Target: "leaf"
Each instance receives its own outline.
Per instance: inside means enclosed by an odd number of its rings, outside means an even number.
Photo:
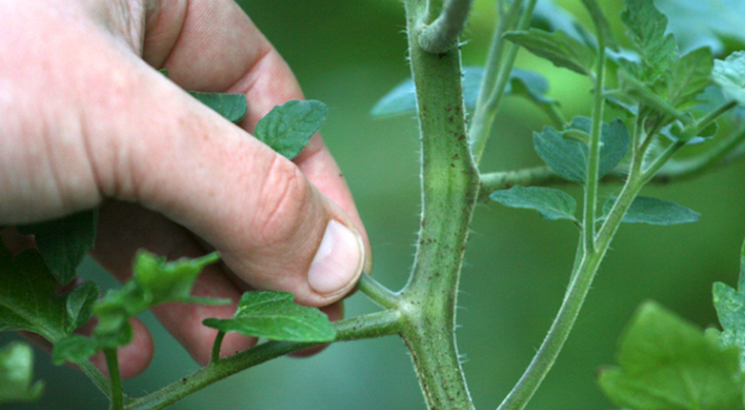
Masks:
[[[86,322],[90,316],[88,300],[94,297],[94,289],[89,285],[83,285],[84,289],[60,296],[56,292],[57,282],[44,263],[38,251],[31,249],[24,250],[13,259],[8,250],[0,246],[0,330],[24,330],[39,334],[53,343],[60,339],[76,328],[78,324]]]
[[[289,159],[296,157],[307,144],[312,136],[318,131],[325,121],[328,109],[324,103],[312,100],[306,101],[292,100],[281,106],[276,106],[263,118],[257,124],[254,131],[254,136],[268,145],[277,152]]]
[[[63,285],[68,283],[75,277],[77,268],[88,250],[94,247],[98,210],[89,210],[74,214],[55,220],[16,227],[21,234],[35,236],[35,243],[45,262],[56,279]]]
[[[677,59],[677,46],[674,36],[666,31],[668,21],[667,17],[656,8],[652,0],[626,0],[627,8],[621,15],[621,19],[628,30],[628,35],[634,47],[640,56],[643,69],[640,73],[633,73],[641,81],[653,81],[668,69],[671,63]]]
[[[709,48],[705,47],[689,52],[673,63],[666,82],[668,100],[671,105],[679,109],[685,104],[695,101],[694,97],[703,92],[707,86],[711,83],[711,76],[713,65],[713,57]]]
[[[57,342],[54,346],[52,353],[53,363],[58,366],[67,362],[78,363],[84,363],[100,349],[99,345],[94,339],[85,337],[77,334],[72,334]]]
[[[531,209],[538,211],[545,218],[551,220],[565,219],[576,220],[574,215],[576,211],[576,201],[571,196],[564,192],[556,189],[543,187],[523,187],[518,185],[506,190],[501,190],[493,192],[489,197],[493,200],[499,202],[508,207]]]
[[[532,28],[527,31],[514,31],[505,33],[504,38],[514,43],[523,47],[532,53],[540,57],[547,59],[558,67],[563,67],[584,75],[592,76],[594,66],[596,58],[596,54],[594,50],[583,43],[571,37],[562,31],[557,31],[552,33]]]
[[[745,5],[742,0],[655,0],[655,3],[659,8],[669,19],[668,29],[673,33],[683,49],[687,50],[703,46],[710,47],[714,53],[720,55],[725,51],[725,42],[729,49],[737,49],[745,47]]]
[[[243,119],[247,112],[247,100],[245,94],[213,93],[193,91],[189,91],[189,94],[215,111],[223,117],[232,122],[236,123]]]
[[[586,179],[587,165],[589,154],[589,148],[586,143],[572,139],[565,138],[563,134],[575,135],[578,131],[589,135],[591,128],[591,119],[579,116],[574,118],[570,124],[561,133],[550,127],[545,127],[541,133],[534,133],[534,145],[538,154],[558,175],[567,180],[584,184]],[[629,144],[629,135],[622,121],[615,120],[609,124],[604,123],[601,128],[601,139],[600,160],[598,178],[602,177],[613,170],[620,162],[627,152]]]
[[[293,303],[294,296],[287,292],[265,291],[245,292],[240,301],[233,319],[222,319],[210,318],[203,321],[204,325],[226,332],[237,332],[246,336],[263,337],[275,340],[299,342],[329,342],[334,340],[336,336],[335,332],[326,315],[316,308],[305,307]]]
[[[540,107],[558,104],[557,100],[545,96],[549,89],[549,84],[545,77],[533,71],[516,68],[513,68],[509,82],[504,95],[512,95],[523,96]]]
[[[618,360],[619,366],[606,369],[600,374],[599,383],[602,389],[615,404],[634,410],[719,410],[723,409],[734,410],[743,409],[743,390],[745,378],[738,365],[738,349],[730,347],[724,348],[713,338],[707,336],[700,330],[653,302],[647,302],[640,307],[621,339]]]
[[[65,304],[68,320],[67,332],[71,332],[81,326],[87,323],[91,316],[93,305],[98,299],[100,293],[97,284],[89,281],[78,286],[70,292],[67,296]]]
[[[33,352],[32,348],[28,345],[24,343],[12,343],[0,349],[0,403],[15,402],[23,401],[24,402],[37,400],[41,395],[44,389],[44,383],[40,381],[33,383],[33,369],[34,365]]]
[[[606,46],[612,50],[618,51],[618,46],[613,35],[610,25],[596,0],[582,0],[582,2],[589,13],[597,29],[601,34],[605,41]]]
[[[597,46],[597,41],[592,34],[587,31],[582,24],[575,19],[573,15],[569,13],[552,1],[540,1],[536,3],[533,14],[531,17],[531,26],[545,31],[552,32],[561,31],[573,38],[588,45],[595,47]]]
[[[650,197],[638,196],[634,200],[622,219],[623,223],[645,223],[655,225],[664,225],[668,226],[677,224],[695,222],[699,220],[700,214],[690,209],[672,202]],[[600,218],[605,220],[618,197],[610,197],[603,207],[604,216]]]
[[[100,300],[93,305],[93,313],[99,320],[92,337],[100,347],[115,347],[128,343],[131,339],[132,330],[129,324],[129,318],[159,304],[173,302],[208,304],[226,304],[231,302],[225,299],[197,298],[189,295],[198,276],[206,265],[216,262],[220,258],[216,252],[194,259],[183,258],[169,263],[165,258],[156,256],[141,249],[136,255],[133,264],[133,277],[118,290],[111,290]]]
[[[741,369],[745,369],[745,242],[741,250],[740,267],[740,272],[738,284],[738,291],[725,284],[717,281],[713,286],[713,299],[715,308],[721,325],[723,330],[720,336],[720,340],[724,346],[737,346],[740,350],[740,365]]]
[[[740,105],[745,105],[745,51],[738,51],[733,53],[724,60],[714,60],[714,67],[712,73],[712,78],[721,88],[723,92],[728,98],[736,100]]]

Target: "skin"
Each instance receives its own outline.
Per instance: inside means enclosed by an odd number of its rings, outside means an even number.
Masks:
[[[315,135],[300,155],[291,163],[250,135],[257,122],[276,105],[304,97],[288,65],[233,0],[10,0],[0,4],[0,138],[0,225],[14,225],[59,217],[100,205],[100,220],[94,258],[122,282],[130,277],[131,259],[139,247],[170,258],[199,256],[214,249],[220,251],[223,263],[208,267],[196,284],[193,294],[238,300],[242,292],[253,288],[292,291],[298,303],[322,308],[333,320],[343,315],[341,300],[352,290],[359,274],[337,291],[321,294],[308,285],[307,272],[330,220],[337,220],[361,238],[365,271],[370,269],[369,243],[351,195],[335,161],[319,135]],[[169,304],[153,309],[162,324],[201,365],[207,363],[216,331],[200,324],[205,317],[231,317],[236,305],[208,306]],[[237,127],[186,94],[183,89],[246,94],[248,102],[248,115]],[[154,348],[148,330],[136,320],[134,342],[119,351],[122,376],[131,378],[144,370],[150,362]],[[223,356],[251,347],[255,340],[230,333],[223,341]],[[30,244],[11,228],[1,231],[5,244],[16,251]],[[168,79],[156,70],[163,68],[169,71]],[[93,361],[104,368],[101,357]]]

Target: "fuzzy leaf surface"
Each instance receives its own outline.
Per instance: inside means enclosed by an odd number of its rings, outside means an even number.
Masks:
[[[692,105],[691,102],[695,103],[695,97],[704,91],[707,86],[711,84],[711,75],[714,62],[711,50],[707,47],[702,47],[694,50],[686,54],[672,64],[671,70],[668,72],[666,82],[666,94],[671,105],[677,108],[688,108],[686,107],[680,107],[685,104]]]
[[[504,34],[504,38],[514,43],[523,47],[532,53],[540,57],[545,58],[552,62],[555,66],[566,68],[583,75],[592,75],[596,57],[594,50],[583,43],[570,36],[562,31],[557,31],[552,33],[537,29],[532,28],[527,31],[518,31],[508,32]]]
[[[583,134],[589,135],[591,128],[591,119],[587,117],[574,117],[570,124],[561,132],[557,131],[551,127],[545,127],[541,133],[534,133],[534,146],[539,155],[558,175],[567,180],[584,184],[586,179],[587,165],[589,154],[589,148],[586,143],[575,139],[565,138],[564,135]],[[629,148],[629,133],[621,120],[615,120],[609,124],[604,123],[601,128],[601,142],[599,172],[599,178],[610,172],[620,163]]]
[[[677,57],[677,44],[673,35],[666,32],[668,21],[667,17],[656,8],[653,1],[647,0],[626,0],[627,8],[621,15],[622,22],[627,28],[629,37],[634,47],[639,54],[642,67],[641,72],[634,73],[640,81],[652,81],[667,70],[670,65]]]
[[[490,196],[491,199],[509,207],[518,208],[530,209],[538,211],[543,217],[549,220],[567,219],[571,220],[575,220],[576,202],[573,197],[564,192],[557,189],[542,187],[524,187],[517,185],[507,190],[501,190],[493,192]]]
[[[35,235],[35,243],[43,259],[56,279],[63,285],[68,283],[75,277],[77,268],[88,250],[92,249],[94,245],[98,211],[93,209],[66,216],[60,219],[16,227],[19,232],[26,235]]]
[[[745,51],[738,51],[733,53],[724,60],[715,60],[712,75],[713,79],[721,88],[726,97],[736,100],[741,105],[745,105]]]
[[[236,123],[243,119],[247,112],[247,100],[245,94],[216,93],[190,91],[188,93],[201,102],[206,105],[231,122]]]
[[[606,369],[600,374],[599,383],[602,389],[616,405],[633,410],[711,410],[720,409],[743,410],[743,388],[745,384],[745,377],[739,368],[738,349],[731,347],[722,347],[716,339],[705,335],[701,330],[683,320],[654,302],[648,302],[640,307],[621,340],[618,358],[619,366]]]
[[[335,332],[327,316],[318,309],[298,305],[293,302],[294,295],[288,292],[266,291],[253,291],[244,293],[233,318],[227,319],[210,318],[203,321],[204,325],[226,332],[237,332],[246,336],[263,337],[275,340],[299,342],[329,342],[334,340],[336,336]]]
[[[48,269],[39,253],[33,249],[25,250],[13,258],[8,250],[0,245],[0,330],[22,330],[36,333],[53,343],[65,336],[81,324],[87,322],[90,316],[90,307],[97,296],[97,288],[93,285],[83,285],[83,290],[63,295],[56,294],[57,282]]]
[[[700,214],[686,207],[684,207],[673,202],[651,197],[637,196],[632,203],[622,220],[625,223],[645,223],[655,225],[671,225],[695,222],[699,220]],[[601,219],[608,215],[617,198],[612,196],[603,206],[603,211],[604,215]]]
[[[319,101],[312,100],[306,101],[292,100],[280,106],[276,106],[263,118],[257,124],[254,131],[254,136],[288,159],[292,159],[297,156],[308,143],[310,139],[321,127],[325,121],[328,111],[327,106]]]
[[[44,387],[44,383],[40,381],[33,383],[33,370],[34,364],[33,351],[31,347],[24,343],[12,343],[0,349],[0,403],[15,402],[24,402],[37,400],[42,394]]]
[[[740,267],[740,272],[737,290],[721,282],[716,282],[713,287],[713,300],[719,320],[723,330],[720,336],[721,343],[727,346],[737,346],[740,350],[740,367],[745,370],[745,243],[741,250]]]

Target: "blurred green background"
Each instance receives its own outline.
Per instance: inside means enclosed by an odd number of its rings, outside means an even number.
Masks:
[[[344,171],[374,246],[374,276],[396,290],[404,284],[412,261],[419,215],[418,142],[415,119],[408,117],[379,120],[368,117],[369,110],[382,95],[409,75],[402,5],[396,0],[329,1],[325,0],[242,1],[249,14],[294,69],[308,97],[326,102],[330,117],[321,132]],[[739,164],[695,180],[648,188],[646,194],[678,202],[703,214],[699,223],[667,227],[623,225],[562,354],[528,409],[606,409],[612,407],[596,386],[595,375],[601,365],[615,363],[614,353],[620,332],[640,302],[653,298],[702,327],[717,325],[711,301],[712,281],[736,283],[740,246],[745,235],[745,165]],[[578,235],[572,224],[545,221],[536,213],[480,204],[473,222],[459,297],[458,342],[471,392],[478,409],[495,409],[525,368],[543,338],[563,297]],[[249,370],[206,389],[173,406],[177,409],[424,409],[424,404],[405,348],[397,337],[337,344],[311,359],[280,359]],[[542,127],[547,118],[520,100],[507,99],[481,169],[490,172],[540,164],[532,149],[531,131]],[[82,375],[65,367],[56,369],[44,354],[38,354],[37,375],[48,383],[44,400],[33,404],[6,406],[15,409],[105,409],[108,403]],[[134,396],[150,392],[197,369],[190,357],[147,315],[143,318],[155,332],[156,354],[151,366],[141,377],[126,383],[126,391]],[[590,84],[584,79],[521,52],[518,65],[546,73],[552,85],[550,96],[560,100],[566,117],[589,113]],[[483,64],[493,18],[493,0],[477,1],[463,47],[464,64]],[[374,306],[359,293],[347,301],[348,317],[376,310]],[[87,261],[82,275],[114,285],[92,262]],[[602,4],[616,25],[622,4],[614,0]],[[576,2],[563,2],[584,21],[588,21]],[[572,195],[580,195],[578,188],[567,189]]]

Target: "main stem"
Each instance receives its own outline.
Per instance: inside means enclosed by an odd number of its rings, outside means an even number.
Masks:
[[[408,34],[412,72],[416,84],[422,148],[422,216],[416,259],[411,278],[401,294],[399,304],[403,322],[401,335],[410,352],[423,393],[429,409],[450,409],[467,410],[473,407],[460,364],[455,339],[455,313],[457,289],[467,236],[479,186],[479,177],[468,146],[461,83],[460,54],[457,48],[441,54],[428,53],[420,47],[419,36],[423,27],[421,19],[427,3],[420,0],[406,0]]]

